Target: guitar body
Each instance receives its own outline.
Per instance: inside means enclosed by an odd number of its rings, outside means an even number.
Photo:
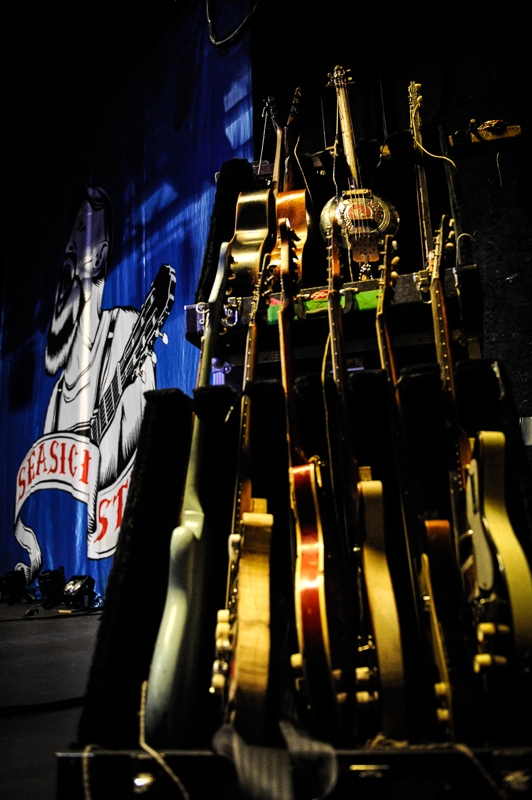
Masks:
[[[235,279],[231,294],[237,297],[251,296],[258,282],[263,265],[265,255],[270,253],[275,241],[275,197],[273,191],[268,189],[251,192],[244,192],[240,194],[237,201],[235,227],[235,232],[230,244],[230,250],[232,258],[232,274]]]
[[[495,700],[500,714],[504,707],[506,727],[509,714],[515,737],[515,718],[529,718],[531,711],[530,669],[532,657],[532,580],[530,566],[508,518],[504,493],[505,436],[502,432],[482,431],[478,434],[468,472],[466,490],[467,512],[472,541],[472,558],[464,566],[468,597],[476,622],[477,652],[474,657],[474,670],[481,675],[488,692],[488,704]]]
[[[228,700],[229,706],[229,719],[248,743],[260,740],[265,721],[270,662],[270,558],[273,515],[266,513],[244,512],[242,516],[242,538],[239,550],[237,588],[238,599],[233,624],[228,631],[233,655],[230,668]],[[222,628],[217,633],[224,634],[226,629]]]
[[[328,581],[332,581],[334,565],[329,565],[330,552],[326,540],[326,532],[320,506],[321,480],[318,460],[310,460],[307,464],[291,467],[289,473],[296,542],[295,589],[296,622],[299,653],[292,656],[292,664],[298,675],[296,684],[309,711],[311,725],[316,735],[334,743],[344,741],[349,734],[345,717],[352,700],[345,691],[352,681],[352,676],[346,673],[346,653],[330,631],[330,616],[333,612],[328,600]],[[343,613],[337,607],[336,613]]]
[[[309,233],[310,212],[308,206],[308,194],[306,190],[292,190],[294,191],[279,192],[277,196],[276,209],[277,225],[279,229],[280,220],[287,219],[294,234],[294,259],[297,265],[295,270],[297,283],[301,284],[303,277],[302,272],[303,256]],[[274,268],[274,289],[281,285],[281,270],[280,266],[281,254],[281,242],[279,234],[276,243],[271,255],[271,262]]]
[[[378,674],[381,732],[389,738],[402,738],[406,736],[406,708],[405,681],[400,624],[395,595],[386,553],[384,530],[384,512],[383,487],[380,481],[371,480],[358,482],[365,536],[361,551],[361,560],[367,596],[371,626],[375,643]]]

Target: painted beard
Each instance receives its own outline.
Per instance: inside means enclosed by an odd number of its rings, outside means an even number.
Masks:
[[[79,279],[73,273],[73,265],[68,259],[64,265],[56,296],[54,311],[47,337],[45,357],[45,369],[47,374],[53,376],[60,369],[66,365],[85,302]]]

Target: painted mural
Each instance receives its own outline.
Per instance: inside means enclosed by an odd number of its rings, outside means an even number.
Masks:
[[[23,505],[30,495],[43,488],[66,491],[87,505],[87,557],[91,559],[107,558],[115,552],[144,406],[144,392],[156,386],[153,359],[153,345],[172,306],[176,273],[167,265],[162,266],[140,313],[135,309],[118,307],[102,310],[102,299],[108,262],[112,249],[112,208],[107,194],[99,187],[86,187],[75,206],[72,228],[66,248],[45,348],[45,367],[47,375],[58,376],[47,407],[43,434],[30,448],[18,471],[15,513],[15,536],[30,562],[18,561],[14,568],[22,570],[29,585],[42,568],[42,550],[37,532],[23,523]]]
[[[201,267],[215,192],[215,175],[229,158],[252,158],[251,79],[246,35],[230,48],[219,51],[210,42],[202,3],[190,4],[150,58],[144,62],[98,123],[92,126],[76,158],[64,166],[54,186],[42,186],[43,201],[28,195],[27,218],[32,218],[31,202],[39,209],[34,237],[14,237],[9,250],[2,316],[0,376],[3,435],[0,441],[0,480],[2,485],[0,574],[19,569],[30,586],[43,570],[65,567],[65,575],[88,574],[95,578],[97,591],[103,594],[117,542],[142,419],[145,391],[155,388],[177,387],[189,393],[193,390],[199,353],[185,338],[184,305],[192,302]]]

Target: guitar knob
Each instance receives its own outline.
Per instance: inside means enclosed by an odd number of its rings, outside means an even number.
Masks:
[[[223,695],[225,687],[226,682],[226,678],[224,674],[220,672],[215,672],[212,676],[211,681],[211,685],[209,690],[211,694]]]
[[[479,623],[477,626],[477,640],[482,643],[485,639],[489,639],[494,637],[498,634],[505,636],[510,634],[510,627],[506,625],[497,624],[491,622],[487,623]]]
[[[303,658],[301,653],[297,652],[290,656],[290,661],[292,669],[297,670],[302,670],[303,664]]]
[[[365,691],[356,692],[356,700],[358,704],[363,705],[367,705],[372,704],[378,701],[378,692],[372,692],[372,693]]]
[[[232,563],[236,562],[240,549],[241,535],[237,533],[231,533],[228,539],[229,560]]]
[[[356,680],[357,684],[366,684],[370,682],[371,676],[371,671],[369,667],[356,667]]]
[[[229,639],[231,627],[229,622],[223,622],[217,624],[215,632],[216,648],[220,650],[227,650],[230,645]]]
[[[475,673],[478,674],[493,668],[506,666],[508,662],[507,658],[503,656],[494,655],[486,653],[476,654],[473,661],[473,668]]]

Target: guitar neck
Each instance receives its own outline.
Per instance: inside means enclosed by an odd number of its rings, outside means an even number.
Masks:
[[[287,422],[287,428],[289,439],[289,457],[292,465],[306,463],[306,457],[300,441],[297,414],[293,389],[295,376],[293,359],[292,330],[294,315],[294,274],[292,270],[293,264],[293,237],[287,218],[279,220],[279,233],[281,244],[281,266],[284,300],[278,316],[278,321],[282,383],[286,400]]]
[[[262,265],[253,292],[245,346],[240,425],[238,453],[237,474],[233,507],[233,532],[237,533],[241,529],[243,513],[252,511],[251,505],[250,456],[251,414],[251,402],[246,392],[246,385],[255,378],[259,329],[259,322],[264,303],[266,279],[269,272],[270,256],[267,252],[263,252]],[[230,584],[228,584],[228,595],[230,591]]]
[[[442,217],[440,229],[436,238],[435,249],[429,260],[429,268],[432,260],[432,272],[430,290],[434,337],[437,359],[439,366],[444,391],[448,393],[455,403],[455,392],[451,343],[451,337],[447,315],[444,291],[441,275],[441,270],[443,259],[443,242],[448,225],[446,217]]]
[[[354,133],[347,89],[347,79],[345,70],[340,66],[336,66],[333,75],[334,83],[336,90],[338,107],[344,152],[354,186],[357,188],[360,186],[360,177],[356,158]]]
[[[391,303],[391,294],[393,290],[392,261],[393,257],[392,238],[389,234],[385,240],[385,247],[384,260],[380,270],[379,291],[376,315],[376,330],[381,367],[385,370],[393,387],[397,386],[398,373],[393,346],[387,320],[387,316]]]
[[[416,172],[418,207],[421,230],[422,245],[425,267],[428,263],[429,256],[434,248],[434,239],[430,214],[426,174],[424,165],[421,128],[420,108],[422,101],[422,97],[419,93],[421,85],[411,81],[409,89],[410,126],[413,138],[416,157]]]
[[[212,363],[219,334],[225,299],[225,289],[231,261],[228,243],[222,243],[220,251],[218,265],[216,274],[207,305],[207,314],[201,348],[201,359],[196,388],[204,388],[210,385]],[[194,420],[191,447],[185,485],[183,504],[183,512],[194,510],[198,511],[201,507],[198,494],[201,473],[204,433],[204,427],[200,419],[195,415]],[[201,536],[201,531],[197,531],[197,537]]]

